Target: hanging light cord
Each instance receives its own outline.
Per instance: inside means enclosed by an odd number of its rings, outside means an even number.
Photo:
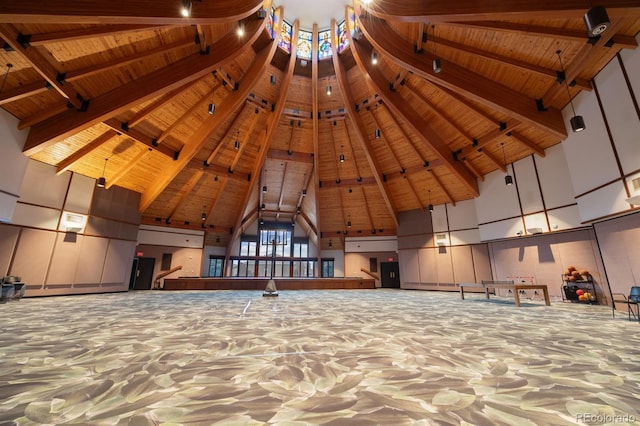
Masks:
[[[108,158],[105,158],[105,163],[104,163],[102,176],[104,177],[105,175],[106,167],[108,160]]]
[[[569,100],[572,110],[574,117],[576,113],[573,105],[571,96],[568,83],[567,81],[567,77],[561,57],[560,52],[561,54],[561,50],[557,50],[556,53],[558,56],[559,61],[562,73],[563,73],[565,86],[568,96]]]
[[[504,142],[501,143],[503,154],[503,160],[505,164],[505,167],[507,163],[506,162],[506,155],[504,147]]]
[[[0,92],[4,91],[3,90],[7,79],[10,71],[13,66],[11,63],[7,63],[6,65],[7,69],[5,74],[1,85],[0,86]]]

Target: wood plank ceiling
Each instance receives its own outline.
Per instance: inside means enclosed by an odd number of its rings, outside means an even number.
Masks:
[[[579,0],[511,1],[376,0],[344,9],[346,21],[355,14],[358,31],[348,33],[349,46],[338,53],[334,39],[331,59],[303,61],[277,46],[260,11],[274,11],[276,36],[287,10],[262,0],[194,0],[189,18],[180,16],[181,1],[148,1],[123,2],[3,0],[0,6],[1,67],[5,65],[0,105],[19,120],[19,128],[29,130],[24,153],[36,160],[91,177],[141,193],[140,209],[145,223],[206,229],[206,244],[227,245],[255,220],[294,222],[323,248],[340,247],[344,236],[395,235],[399,212],[469,199],[478,195],[478,179],[495,170],[506,171],[510,163],[530,155],[544,156],[544,150],[567,137],[560,111],[569,101],[556,52],[560,49],[571,96],[592,89],[590,80],[623,49],[635,49],[640,25],[640,5],[637,0],[604,1],[612,26],[598,37],[589,39],[583,18],[590,2]],[[431,64],[437,56],[443,72],[435,73]],[[293,25],[292,48],[295,52],[297,20]],[[340,21],[331,23],[334,35]],[[212,102],[216,112],[207,113]]]

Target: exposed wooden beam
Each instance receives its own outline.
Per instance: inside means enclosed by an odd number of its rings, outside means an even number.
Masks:
[[[21,41],[20,33],[13,25],[7,24],[0,24],[0,35],[10,47],[17,52],[61,95],[72,105],[79,110],[83,110],[87,108],[86,100],[72,85],[67,83],[63,74],[60,70],[63,68],[58,64],[54,64],[53,56],[47,56],[40,51],[34,48],[29,48],[28,43]]]
[[[178,96],[189,89],[200,80],[204,78],[204,76],[199,79],[194,81],[190,81],[181,86],[174,89],[168,92],[137,112],[137,113],[126,122],[129,127],[133,127],[145,120],[151,114],[164,106]]]
[[[449,21],[460,21],[484,19],[498,20],[503,19],[528,19],[537,18],[556,19],[581,18],[588,9],[588,4],[582,0],[541,0],[534,2],[527,0],[514,0],[504,1],[482,0],[463,2],[458,2],[447,0],[377,0],[366,7],[373,14],[381,18],[409,22],[431,21],[436,22]],[[640,16],[640,6],[636,0],[601,0],[597,4],[606,6],[610,15],[619,16]]]
[[[300,163],[304,163],[313,164],[314,156],[308,153],[291,151],[287,151],[274,149],[269,149],[267,155],[268,158],[286,161],[290,161]]]
[[[92,141],[61,161],[56,166],[56,174],[60,175],[72,167],[84,157],[110,140],[119,135],[115,130],[109,129]]]
[[[471,172],[474,175],[479,179],[482,181],[484,181],[484,175],[482,175],[472,163],[468,160],[464,161],[463,162],[463,163]]]
[[[241,123],[241,121],[244,117],[244,111],[248,109],[246,105],[239,109],[233,120],[232,125],[228,128],[226,133],[224,137],[222,137],[204,163],[208,166],[213,164],[216,158],[225,145],[224,140],[229,136],[232,129],[239,128]]]
[[[26,155],[31,156],[41,150],[97,123],[108,119],[128,110],[132,107],[181,86],[190,81],[196,80],[248,50],[262,32],[265,22],[256,20],[247,24],[247,39],[241,39],[233,32],[228,33],[217,42],[209,55],[203,55],[197,54],[189,56],[168,66],[146,75],[143,81],[134,80],[118,88],[92,99],[89,108],[84,112],[70,110],[48,119],[32,127],[27,138],[24,151]]]
[[[28,38],[30,46],[37,46],[55,42],[64,42],[109,35],[115,35],[125,33],[133,33],[139,31],[149,31],[158,28],[163,28],[166,26],[148,25],[142,25],[119,24],[115,25],[104,25],[81,28],[76,28],[69,30],[64,30],[35,34],[24,34]]]
[[[369,140],[366,136],[366,128],[355,109],[356,103],[349,84],[347,74],[347,69],[337,51],[337,44],[333,42],[331,46],[332,52],[332,59],[337,80],[344,99],[345,108],[353,123],[353,126],[356,132],[356,138],[360,143],[366,159],[370,167],[374,174],[378,188],[383,198],[388,211],[396,227],[400,225],[399,224],[397,209],[389,192],[383,181],[382,172],[377,160],[373,155],[373,148]],[[337,34],[337,23],[332,19],[331,27],[334,34]],[[347,32],[350,45],[353,46],[354,41],[349,30]],[[348,9],[344,13],[348,23]]]
[[[510,136],[517,141],[523,145],[534,153],[543,158],[546,156],[545,151],[535,144],[535,142],[526,137],[517,131],[507,132],[506,136]]]
[[[387,80],[380,67],[372,65],[369,61],[362,59],[371,57],[371,48],[367,49],[364,42],[360,41],[352,45],[352,51],[358,65],[367,79],[384,101],[388,108],[397,116],[403,118],[409,127],[432,149],[434,153],[453,174],[458,177],[473,196],[479,196],[479,191],[477,181],[460,162],[455,160],[452,152],[447,144],[423,117],[411,107],[399,93],[389,90]]]
[[[474,140],[471,145],[469,145],[457,152],[458,159],[463,159],[469,155],[491,144],[500,138],[505,136],[508,132],[517,128],[520,125],[517,121],[511,120],[504,123],[504,126],[497,127],[485,133]]]
[[[153,137],[146,135],[142,131],[135,129],[126,127],[126,123],[122,123],[116,118],[105,120],[104,124],[110,127],[115,131],[126,135],[132,139],[145,145],[152,149],[161,153],[174,160],[178,159],[179,152],[164,144],[158,144]]]
[[[260,114],[260,109],[255,109],[250,120],[249,128],[242,137],[242,141],[240,141],[240,146],[236,153],[232,162],[229,167],[229,171],[232,172],[236,169],[242,155],[249,145],[249,139],[258,121]]]
[[[443,192],[444,192],[446,199],[447,197],[447,202],[448,202],[455,206],[455,201],[451,194],[449,193],[434,171],[431,171],[430,175],[435,182],[437,187]]]
[[[374,47],[396,64],[409,69],[423,78],[462,94],[491,108],[495,109],[563,139],[567,136],[565,125],[560,111],[551,107],[544,111],[538,110],[536,101],[514,90],[450,62],[442,62],[446,72],[434,73],[432,67],[432,61],[435,57],[429,52],[419,55],[413,54],[413,46],[398,34],[385,22],[372,16],[367,16],[366,19],[359,19],[360,27]],[[361,40],[356,45],[364,45]]]
[[[226,97],[217,108],[216,113],[205,118],[200,126],[190,138],[190,142],[183,147],[179,159],[166,168],[158,178],[145,191],[141,197],[139,208],[141,212],[145,211],[182,169],[200,150],[206,143],[211,135],[245,102],[247,97],[273,57],[277,46],[273,40],[257,53],[250,67],[245,74],[241,82],[239,90]],[[225,52],[232,57],[243,53],[246,46],[239,50],[228,44],[238,45],[232,41],[238,39],[234,33],[230,41],[226,36],[222,40],[226,43],[219,46],[226,51],[230,46],[232,51]],[[266,22],[262,21],[256,28],[252,28],[250,34],[255,31],[256,37],[263,29]],[[203,57],[215,56],[217,49],[212,49],[212,53]],[[205,74],[210,69],[205,69]],[[253,42],[253,38],[249,41]]]
[[[134,24],[151,25],[158,24],[169,25],[222,24],[247,18],[263,6],[263,0],[222,0],[198,2],[194,1],[190,17],[186,18],[180,14],[180,2],[145,0],[124,3],[115,1],[84,1],[48,0],[44,3],[39,0],[3,0],[0,4],[0,22],[29,23],[102,24]]]
[[[481,58],[508,66],[520,69],[553,80],[557,79],[557,70],[543,67],[535,64],[531,64],[505,55],[500,55],[490,51],[477,48],[438,37],[430,36],[430,40],[439,46],[446,46],[459,51]],[[576,86],[581,89],[590,91],[593,88],[589,80],[578,78],[576,81]],[[584,33],[581,39],[584,40]]]
[[[140,162],[145,155],[151,151],[151,148],[145,148],[140,150],[138,154],[128,161],[126,165],[118,169],[117,172],[108,179],[105,188],[108,189],[112,186],[117,184],[124,176]]]
[[[0,105],[1,105],[16,101],[36,94],[43,93],[49,90],[46,85],[46,81],[42,80],[37,81],[5,90],[0,93]]]
[[[291,54],[288,61],[279,84],[281,85],[275,103],[275,110],[267,116],[267,120],[265,133],[257,159],[254,165],[252,175],[255,176],[259,174],[264,165],[269,145],[274,135],[277,128],[277,124],[280,119],[284,109],[288,92],[289,92],[295,66],[296,54]],[[275,51],[280,33],[280,24],[283,18],[283,8],[279,7],[276,11],[277,17],[275,31],[278,35],[274,41],[272,47],[274,50],[271,54],[268,61],[264,65],[264,69]],[[298,37],[299,23],[296,19],[292,27],[292,35],[291,42],[292,52],[296,51]],[[243,219],[239,213],[231,238],[232,241],[238,238],[242,230]],[[243,204],[245,211],[250,201],[252,188],[250,187],[245,194]],[[231,254],[231,245],[229,244],[226,251],[225,258],[225,264],[229,264],[228,260]],[[257,210],[253,217],[258,218]]]
[[[507,169],[506,167],[507,165],[503,163],[487,150],[485,149],[478,149],[478,153],[479,152],[485,156],[497,167],[504,173],[507,173]]]
[[[48,119],[52,117],[62,113],[68,110],[67,102],[64,102],[47,108],[21,120],[18,124],[18,129],[21,130],[31,127]]]
[[[185,202],[189,197],[191,193],[195,187],[200,181],[204,174],[203,170],[196,170],[182,190],[182,194],[169,215],[167,220],[172,220],[179,209]]]

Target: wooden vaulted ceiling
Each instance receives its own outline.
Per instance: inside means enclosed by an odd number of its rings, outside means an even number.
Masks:
[[[1,107],[18,118],[20,129],[29,129],[24,152],[33,159],[95,178],[105,175],[108,186],[118,185],[141,193],[140,209],[145,223],[206,229],[206,244],[225,245],[256,220],[297,222],[318,245],[338,247],[344,235],[396,234],[399,212],[427,208],[428,204],[454,203],[478,196],[478,179],[528,155],[544,156],[544,150],[564,139],[567,133],[560,111],[569,101],[566,86],[558,79],[560,49],[571,96],[592,89],[590,80],[623,49],[635,49],[640,28],[640,5],[637,0],[604,1],[612,26],[598,38],[588,38],[583,17],[590,4],[585,0],[456,2],[441,0],[373,0],[369,5],[354,4],[359,31],[346,49],[338,54],[334,39],[332,59],[303,61],[276,46],[259,11],[276,9],[276,34],[287,10],[263,0],[194,0],[190,18],[180,17],[181,0],[159,2],[143,0],[124,2],[4,0],[0,3],[0,66],[6,65],[0,97]],[[443,72],[434,74],[432,60],[440,57]],[[292,22],[294,51],[297,22]],[[207,114],[210,102],[216,105],[214,114]],[[347,6],[345,18],[355,10]],[[243,37],[235,32],[243,25]]]

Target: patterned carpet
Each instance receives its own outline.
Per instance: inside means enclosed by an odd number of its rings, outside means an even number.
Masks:
[[[25,299],[0,305],[0,425],[261,425],[503,425],[640,424],[640,323],[628,321],[623,312],[613,320],[608,307],[554,302],[549,308],[540,301],[527,301],[518,309],[512,299],[496,298],[489,301],[474,293],[462,302],[458,294],[401,290],[283,291],[278,298],[263,298],[261,292],[240,291],[200,292],[149,292]]]

